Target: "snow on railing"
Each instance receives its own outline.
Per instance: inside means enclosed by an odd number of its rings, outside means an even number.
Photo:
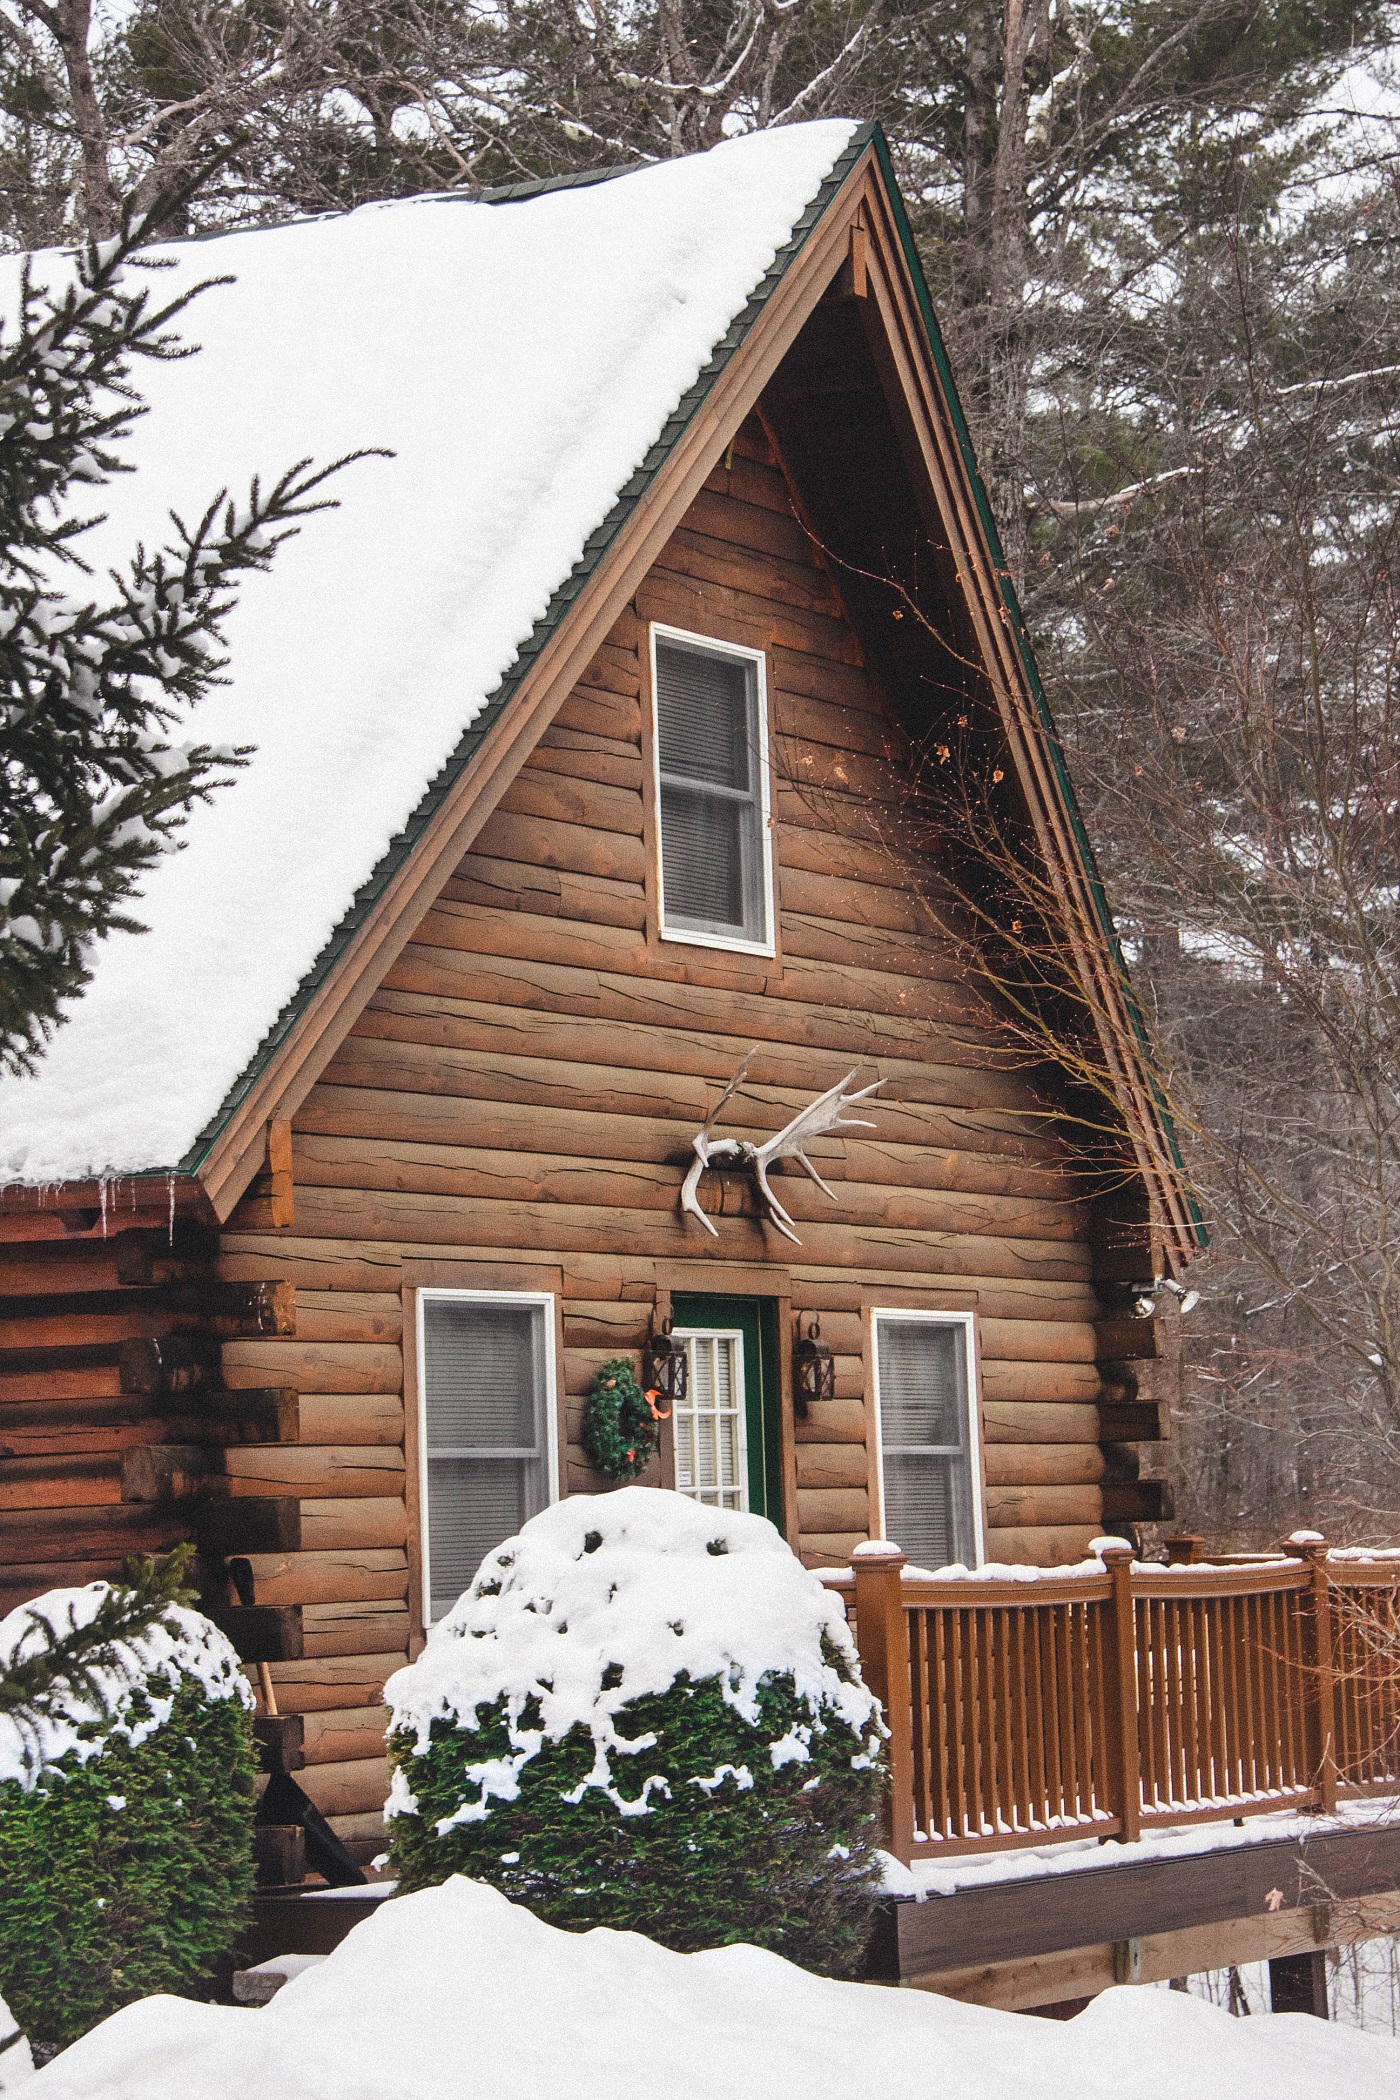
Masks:
[[[1299,1533],[1279,1556],[1167,1565],[1138,1562],[1123,1540],[1096,1540],[1092,1558],[1067,1568],[911,1569],[899,1548],[879,1540],[857,1548],[851,1569],[823,1573],[851,1609],[866,1678],[885,1704],[892,1775],[890,1849],[902,1860],[1093,1836],[1133,1839],[1150,1827],[1302,1808],[1331,1812],[1340,1798],[1400,1792],[1400,1552],[1329,1548],[1318,1535]]]

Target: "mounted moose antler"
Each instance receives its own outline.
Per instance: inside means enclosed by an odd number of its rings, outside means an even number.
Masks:
[[[802,1111],[791,1122],[761,1145],[735,1138],[713,1138],[711,1134],[720,1115],[741,1084],[755,1051],[750,1049],[702,1129],[691,1142],[695,1157],[686,1175],[679,1200],[682,1211],[696,1217],[711,1235],[718,1238],[718,1230],[700,1206],[698,1192],[701,1176],[709,1166],[738,1161],[751,1167],[771,1223],[795,1244],[800,1244],[791,1217],[771,1188],[767,1171],[781,1158],[795,1159],[830,1199],[838,1200],[805,1153],[805,1146],[818,1137],[839,1130],[877,1127],[863,1119],[844,1117],[842,1111],[874,1093],[884,1082],[879,1080],[859,1091],[847,1093],[858,1067]]]

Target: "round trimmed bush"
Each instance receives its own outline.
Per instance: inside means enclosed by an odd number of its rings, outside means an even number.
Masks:
[[[636,1487],[553,1505],[485,1560],[470,1590],[430,1635],[420,1660],[391,1678],[389,1848],[403,1893],[462,1874],[490,1883],[559,1927],[635,1929],[681,1952],[746,1940],[833,1976],[857,1972],[872,1922],[885,1774],[878,1703],[864,1686],[841,1606],[762,1518],[707,1509],[676,1493]]]
[[[36,1715],[0,1711],[0,1993],[33,2040],[64,2045],[125,2003],[155,1992],[190,1993],[238,1935],[252,1889],[251,1833],[256,1774],[250,1716],[252,1701],[234,1650],[212,1624],[193,1611],[171,1603],[140,1634],[104,1649],[104,1661]],[[82,1628],[111,1593],[106,1583],[51,1592],[0,1620],[0,1671]]]

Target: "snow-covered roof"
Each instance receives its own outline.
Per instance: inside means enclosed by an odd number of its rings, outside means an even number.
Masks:
[[[354,463],[334,485],[340,509],[309,520],[266,575],[248,580],[228,625],[230,682],[198,708],[191,728],[202,742],[256,745],[251,766],[189,819],[182,846],[148,875],[137,910],[149,931],[111,936],[96,949],[94,977],[30,1077],[0,1081],[0,1181],[38,1184],[173,1168],[186,1160],[454,752],[649,455],[853,141],[853,125],[822,121],[727,142],[703,155],[500,204],[430,197],[172,247],[160,293],[225,273],[235,281],[206,290],[180,324],[198,356],[136,371],[149,410],[127,450],[138,470],[103,492],[108,519],[83,545],[89,561],[123,563],[137,539],[163,540],[170,509],[197,516],[219,488],[374,445],[395,456]]]

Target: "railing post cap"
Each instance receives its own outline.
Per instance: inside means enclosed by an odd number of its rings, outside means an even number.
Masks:
[[[1103,1537],[1092,1541],[1090,1551],[1106,1565],[1129,1564],[1135,1560],[1135,1549],[1129,1541],[1116,1537]]]
[[[907,1555],[896,1543],[877,1539],[862,1542],[853,1549],[852,1556],[853,1567],[859,1565],[867,1568],[874,1564],[884,1567],[895,1565],[903,1566],[907,1561]]]
[[[1324,1535],[1314,1531],[1300,1529],[1292,1532],[1284,1542],[1284,1551],[1292,1557],[1311,1562],[1325,1559],[1329,1549]]]

